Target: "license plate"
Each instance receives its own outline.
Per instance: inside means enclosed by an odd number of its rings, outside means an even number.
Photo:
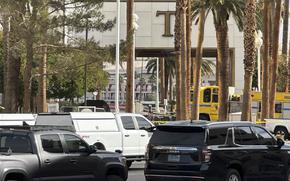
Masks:
[[[168,155],[168,162],[180,162],[180,155]]]

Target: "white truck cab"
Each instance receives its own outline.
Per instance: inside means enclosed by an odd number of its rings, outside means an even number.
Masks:
[[[144,159],[147,145],[149,141],[151,135],[150,131],[153,130],[154,126],[150,121],[143,116],[138,114],[126,113],[119,113],[115,114],[108,112],[71,112],[70,114],[62,116],[60,115],[53,118],[53,114],[47,117],[44,117],[48,115],[43,114],[40,119],[36,119],[36,125],[42,125],[69,126],[73,127],[72,131],[73,130],[79,135],[87,142],[91,145],[95,145],[98,149],[102,150],[113,151],[113,152],[118,151],[122,152],[123,156],[125,156],[128,161],[127,165],[130,167],[133,161],[140,161]]]

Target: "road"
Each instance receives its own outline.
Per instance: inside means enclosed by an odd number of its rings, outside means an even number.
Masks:
[[[137,163],[133,163],[132,167],[130,168],[128,176],[128,180],[126,181],[145,181],[144,174],[144,162],[135,162]]]

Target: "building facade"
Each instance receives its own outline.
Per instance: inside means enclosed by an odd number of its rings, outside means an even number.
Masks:
[[[174,38],[175,6],[176,4],[174,0],[135,0],[135,12],[139,17],[138,23],[139,27],[136,33],[136,56],[138,61],[140,58],[157,57],[162,57],[173,56],[172,53],[174,50]],[[235,87],[236,93],[241,93],[244,85],[244,78],[243,59],[244,55],[243,42],[243,33],[239,31],[238,27],[235,24],[234,20],[232,18],[228,21],[229,31],[230,61],[230,80],[231,86]],[[206,21],[204,43],[204,58],[216,61],[217,54],[216,47],[216,34],[213,21],[213,17],[210,13]],[[110,31],[101,33],[102,32],[91,32],[91,35],[103,46],[115,44],[116,40],[116,28],[114,28]],[[104,5],[102,11],[106,18],[113,19],[116,17],[116,2],[108,0],[103,3]],[[121,1],[121,40],[126,40],[126,1]],[[192,35],[192,56],[195,57],[195,50],[197,39],[197,25],[193,22]],[[203,79],[208,79],[207,83],[215,84],[215,78],[213,77]],[[114,89],[109,89],[113,93],[109,96],[105,93],[103,96],[112,98]],[[113,84],[114,80],[114,76],[111,76],[110,84]]]

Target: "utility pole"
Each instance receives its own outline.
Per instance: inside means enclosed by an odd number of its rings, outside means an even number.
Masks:
[[[86,107],[87,105],[87,59],[85,59],[84,74],[84,103]],[[89,31],[88,24],[88,17],[86,20],[86,33],[85,31],[86,35],[85,34],[86,38],[85,36],[86,43],[86,47],[87,47],[88,41],[88,35]]]
[[[120,0],[117,0],[117,23],[116,40],[116,64],[115,81],[115,112],[118,113],[119,113],[119,79],[120,79],[119,75],[119,71],[120,55]]]
[[[157,69],[156,72],[156,104],[155,109],[158,114],[160,112],[159,107],[159,58],[157,58],[156,61],[157,68],[155,69]]]

